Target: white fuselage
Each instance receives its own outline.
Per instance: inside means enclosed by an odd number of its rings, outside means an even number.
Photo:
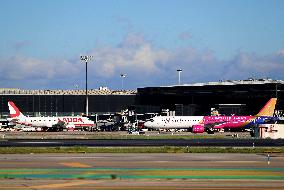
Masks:
[[[86,117],[77,116],[71,116],[69,117],[22,117],[17,119],[16,123],[23,125],[37,127],[51,127],[59,123],[59,122],[63,122],[66,127],[89,127],[94,125],[94,122],[90,120]]]
[[[197,125],[201,123],[202,123],[204,117],[202,116],[157,116],[144,123],[144,126],[148,128],[157,129],[183,129],[192,128],[193,125]]]
[[[52,127],[56,125],[57,124],[61,124],[65,126],[66,128],[85,127],[90,127],[94,125],[94,122],[90,120],[86,117],[76,116],[53,117],[28,117],[22,114],[18,107],[12,101],[9,101],[8,104],[11,119],[10,117],[8,120],[21,125],[37,127]]]

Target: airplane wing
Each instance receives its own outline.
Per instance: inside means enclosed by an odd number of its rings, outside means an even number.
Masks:
[[[19,121],[19,119],[17,118],[7,118],[7,119],[10,123],[17,124]]]
[[[57,123],[52,125],[51,127],[66,127],[67,123],[63,121],[58,121]]]

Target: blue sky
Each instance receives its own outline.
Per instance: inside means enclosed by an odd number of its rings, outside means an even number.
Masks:
[[[251,77],[269,77],[275,79],[283,79],[284,63],[284,10],[284,0],[239,0],[235,1],[225,0],[147,0],[140,1],[128,0],[109,0],[103,1],[93,0],[0,0],[0,22],[1,26],[0,39],[0,87],[6,87],[36,89],[72,89],[76,83],[80,88],[84,88],[85,79],[84,66],[79,59],[80,54],[94,55],[95,59],[89,65],[89,88],[97,88],[104,85],[112,89],[121,89],[120,73],[125,73],[124,86],[128,89],[136,89],[137,87],[171,85],[176,84],[178,79],[176,69],[182,68],[181,83],[190,83],[222,80],[227,79],[245,79]]]

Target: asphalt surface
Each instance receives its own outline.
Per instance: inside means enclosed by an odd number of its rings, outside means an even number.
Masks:
[[[234,190],[238,189],[259,190],[273,189],[277,190],[284,189],[284,154],[271,154],[269,160],[265,154],[163,154],[110,154],[4,154],[0,155],[0,189],[103,189],[186,189],[212,190],[223,189],[227,189]]]
[[[153,146],[151,147],[160,146],[186,146],[211,147],[254,147],[277,147],[284,146],[284,139],[275,139],[277,140],[269,139],[159,139],[155,140],[145,139],[135,139],[123,140],[117,139],[113,140],[109,139],[95,139],[91,140],[85,139],[62,139],[48,140],[44,139],[40,140],[24,139],[10,139],[6,140],[0,140],[0,147],[55,147],[59,146],[63,147],[76,146],[102,147],[134,147]]]

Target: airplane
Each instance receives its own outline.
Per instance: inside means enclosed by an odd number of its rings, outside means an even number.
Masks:
[[[44,127],[51,128],[56,126],[61,125],[65,126],[67,129],[71,129],[72,130],[78,127],[91,127],[94,125],[94,121],[93,121],[86,117],[76,116],[53,117],[28,117],[22,114],[17,106],[12,101],[8,101],[8,105],[10,113],[10,118],[8,118],[8,121],[18,124],[28,126],[36,127],[40,128]]]
[[[278,98],[271,98],[262,109],[261,109],[259,113],[254,116],[157,116],[152,118],[144,123],[145,128],[159,129],[157,130],[164,129],[191,129],[193,133],[202,133],[206,131],[209,133],[214,133],[214,129],[231,128],[249,128],[257,124],[262,124],[269,120],[274,120],[276,119],[273,115],[275,108],[276,103]]]

